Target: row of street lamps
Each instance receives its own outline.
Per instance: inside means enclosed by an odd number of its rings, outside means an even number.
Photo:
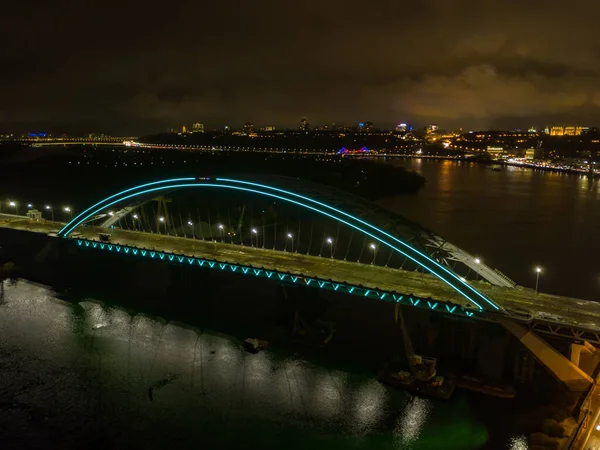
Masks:
[[[9,200],[7,203],[9,208],[13,208],[18,216],[19,213],[19,203],[13,200]],[[50,205],[45,205],[44,208],[45,210],[50,212],[51,216],[51,220],[54,221],[54,207]],[[63,206],[62,211],[69,214],[69,217],[72,218],[73,209],[69,206]],[[34,208],[34,205],[31,203],[27,203],[27,209],[30,210]]]
[[[543,271],[543,267],[537,266],[533,269],[536,275],[535,290],[535,295],[537,295],[539,290],[539,282],[540,276]],[[374,264],[377,256],[378,246],[374,243],[370,243],[369,247],[373,252],[373,258],[370,264]],[[330,258],[333,258],[333,246],[334,240],[330,237],[326,237],[325,242],[329,245],[330,251]],[[9,199],[8,204],[9,208],[14,208],[17,215],[19,211],[19,206],[18,202]],[[252,236],[256,236],[256,245],[258,248],[258,232],[257,228],[251,228],[251,246],[254,246]],[[50,205],[45,205],[44,209],[50,212],[52,221],[54,221],[54,207]],[[294,236],[291,232],[287,232],[286,238],[291,240],[291,248],[294,253]],[[62,211],[69,214],[71,220],[73,213],[71,206],[63,206]],[[224,224],[218,224],[217,226],[221,232],[221,239],[223,242],[224,236]],[[157,219],[161,223],[166,223],[165,218],[161,216]],[[476,264],[481,264],[481,259],[477,257],[473,259]],[[33,209],[34,205],[30,203],[27,203],[28,210]],[[139,216],[133,213],[132,217],[134,220],[138,220]],[[194,223],[190,220],[186,223],[193,227]],[[108,213],[111,217],[115,214],[111,211]],[[286,250],[287,248],[287,239],[286,241]]]

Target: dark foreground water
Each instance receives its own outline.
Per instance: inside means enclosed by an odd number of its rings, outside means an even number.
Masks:
[[[488,448],[518,450],[526,449],[523,436],[509,433],[508,428],[518,426],[518,418],[510,403],[481,399],[457,393],[450,402],[431,401],[386,388],[373,379],[372,373],[348,368],[331,361],[312,362],[285,352],[265,352],[255,355],[244,353],[235,339],[138,314],[130,314],[118,308],[107,308],[94,301],[71,304],[56,299],[50,289],[23,281],[7,287],[4,302],[0,307],[0,434],[3,448],[143,448],[147,449],[204,447],[216,448],[313,449],[469,449]]]

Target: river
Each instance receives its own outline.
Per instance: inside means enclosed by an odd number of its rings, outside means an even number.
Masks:
[[[8,287],[0,308],[0,434],[3,438],[2,448],[38,448],[50,445],[59,448],[182,448],[209,446],[213,448],[316,449],[487,449],[526,450],[524,418],[530,411],[510,403],[457,392],[449,403],[425,399],[387,388],[376,382],[370,369],[350,367],[340,361],[309,359],[284,351],[269,351],[254,355],[244,353],[234,338],[145,315],[143,311],[132,313],[91,300],[72,305],[57,299],[51,288],[23,281]],[[592,262],[600,244],[594,237],[597,216],[598,184],[579,177],[509,167],[498,173],[483,166],[445,161],[391,160],[426,176],[427,186],[417,195],[384,199],[381,203],[427,226],[501,270],[521,284],[534,284],[533,266],[539,264],[544,268],[540,285],[546,291],[593,299],[598,287],[598,273]]]

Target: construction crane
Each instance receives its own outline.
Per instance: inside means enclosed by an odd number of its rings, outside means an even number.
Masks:
[[[414,378],[419,381],[428,381],[435,377],[436,373],[436,368],[437,358],[427,357],[415,354],[409,334],[404,319],[402,310],[397,303],[395,306],[396,322],[399,319],[402,332],[404,345],[407,359],[410,367],[410,370]]]

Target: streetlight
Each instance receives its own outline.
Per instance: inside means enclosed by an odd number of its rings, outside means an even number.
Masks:
[[[476,257],[474,260],[474,261],[476,264],[480,264],[481,262],[480,258]]]
[[[373,265],[375,261],[377,253],[377,245],[375,243],[371,243],[369,247],[370,247],[371,250],[373,250],[373,259],[371,263]]]
[[[195,239],[196,239],[195,236],[195,230],[193,222],[190,220],[187,221],[188,226],[190,226],[192,230],[192,238]]]
[[[258,238],[257,233],[258,233],[256,228],[252,228],[251,230],[251,234],[252,233],[250,237],[251,239],[251,246],[253,246],[252,235],[256,235],[256,245],[258,248]]]
[[[326,240],[326,241],[330,246],[330,258],[333,258],[333,239],[329,237]]]
[[[16,201],[9,201],[8,206],[9,204],[9,207],[15,208],[15,214],[19,215],[18,214],[18,205]]]
[[[114,214],[111,210],[110,212],[109,210],[108,215],[112,217],[113,215],[114,217]]]
[[[46,204],[45,209],[50,211],[51,213],[51,217],[53,223],[54,221],[53,208],[49,205],[47,205]]]
[[[136,225],[138,217],[137,213],[132,215],[133,221],[134,232],[135,230],[136,232]]]
[[[33,205],[30,203],[28,203],[27,206],[29,209],[33,208]]]
[[[294,238],[292,233],[287,233],[287,238],[290,239],[291,239],[292,245],[291,251],[293,252],[294,250]],[[286,241],[286,250],[287,248],[287,239]]]
[[[542,271],[542,269],[539,265],[535,268],[536,276],[535,295],[539,295],[538,294],[539,278]]]
[[[223,244],[224,240],[224,226],[222,224],[218,224],[218,228],[220,229],[221,233],[221,241]]]
[[[64,212],[65,212],[69,214],[69,220],[73,219],[72,218],[72,209],[68,206],[66,206],[63,208]]]

